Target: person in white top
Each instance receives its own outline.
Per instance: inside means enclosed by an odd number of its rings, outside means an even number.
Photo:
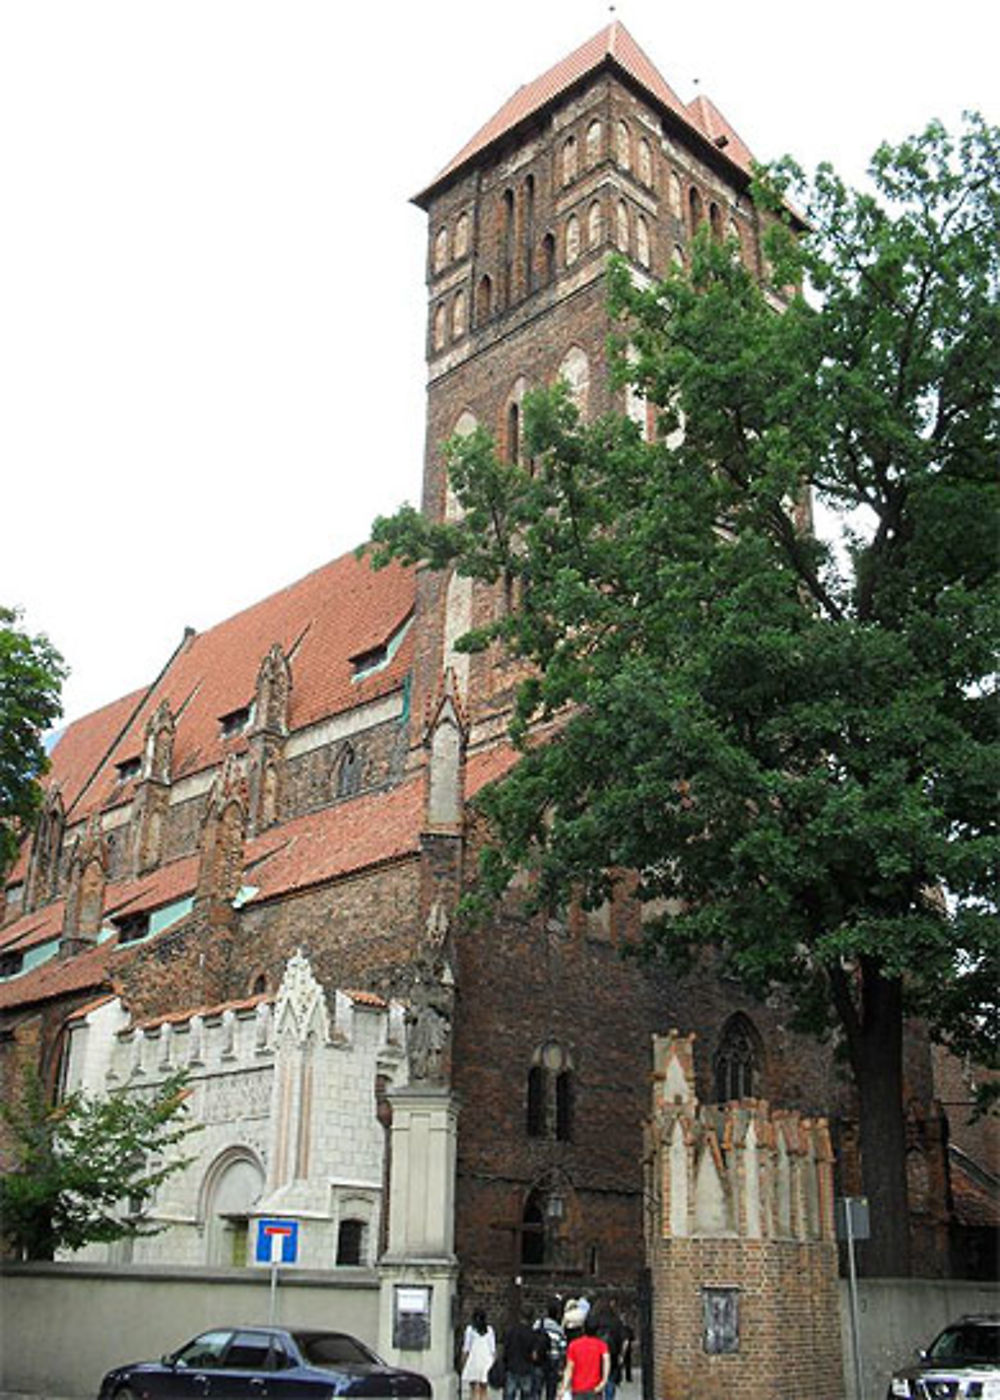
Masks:
[[[460,1375],[463,1387],[467,1387],[469,1400],[487,1400],[487,1377],[496,1355],[496,1340],[494,1330],[487,1322],[485,1312],[480,1308],[473,1312],[471,1322],[466,1328],[463,1340]]]

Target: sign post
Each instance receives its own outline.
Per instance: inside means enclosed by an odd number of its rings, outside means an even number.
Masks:
[[[848,1259],[852,1341],[852,1350],[855,1374],[855,1391],[857,1400],[863,1400],[860,1343],[860,1329],[854,1247],[855,1240],[867,1240],[870,1236],[870,1227],[868,1201],[866,1197],[840,1197],[836,1202],[837,1237],[846,1241]]]
[[[291,1219],[270,1219],[260,1218],[258,1222],[255,1256],[255,1263],[270,1265],[269,1325],[274,1325],[276,1318],[276,1296],[279,1265],[293,1265],[297,1262],[298,1250],[298,1221]]]

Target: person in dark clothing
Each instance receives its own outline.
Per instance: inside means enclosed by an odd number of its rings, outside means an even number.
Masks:
[[[504,1400],[537,1400],[543,1360],[547,1345],[544,1334],[532,1326],[533,1312],[527,1305],[522,1311],[521,1319],[510,1327],[505,1335],[503,1345],[506,1373],[504,1389]]]
[[[609,1371],[604,1392],[604,1400],[613,1400],[618,1387],[621,1383],[623,1359],[625,1347],[625,1330],[612,1302],[602,1304],[593,1322],[594,1333],[606,1343],[609,1353]]]
[[[554,1400],[558,1386],[564,1368],[567,1341],[561,1323],[563,1308],[561,1300],[555,1297],[548,1304],[545,1316],[539,1324],[539,1329],[543,1331],[546,1339],[546,1358],[543,1367],[543,1379],[545,1400]]]

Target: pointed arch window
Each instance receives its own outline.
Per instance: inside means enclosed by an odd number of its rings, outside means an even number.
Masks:
[[[555,237],[550,231],[544,236],[542,247],[543,275],[546,284],[551,283],[555,276],[556,256]]]
[[[580,230],[579,221],[576,215],[571,215],[567,221],[565,235],[565,258],[567,266],[571,266],[578,259],[580,251]]]
[[[736,1013],[728,1019],[723,1028],[714,1060],[716,1100],[722,1103],[759,1096],[761,1061],[760,1038],[751,1020],[742,1013]]]
[[[434,241],[433,266],[435,272],[441,271],[447,262],[448,254],[448,231],[443,227],[438,230]]]
[[[442,350],[445,344],[446,334],[447,315],[445,306],[442,302],[435,308],[433,320],[433,346],[435,350]]]
[[[342,752],[338,763],[336,779],[336,797],[341,798],[351,796],[357,793],[360,787],[361,771],[361,761],[354,748],[351,744],[346,744]]]
[[[721,213],[718,205],[714,201],[709,204],[709,219],[712,237],[720,242],[722,238],[722,222]]]
[[[651,259],[650,241],[648,227],[645,219],[640,215],[636,222],[636,244],[638,261],[644,267],[649,268]]]
[[[452,334],[455,339],[459,338],[465,334],[467,324],[466,307],[466,295],[460,288],[455,295],[452,310]]]
[[[572,1071],[566,1067],[555,1076],[555,1136],[558,1141],[572,1142],[573,1134],[574,1085]]]
[[[629,247],[629,219],[627,206],[623,199],[617,204],[616,217],[616,246],[623,252],[627,252]]]
[[[517,464],[520,460],[520,405],[516,400],[508,405],[507,413],[506,454],[508,463]]]
[[[690,230],[693,235],[704,220],[702,197],[696,187],[692,186],[689,192],[689,210]]]
[[[577,144],[575,136],[570,135],[562,146],[562,184],[568,184],[576,178],[578,162],[577,157]]]
[[[671,171],[668,184],[668,201],[671,214],[679,220],[682,216],[682,186],[679,176],[676,171]]]
[[[588,214],[588,244],[590,248],[598,247],[603,239],[603,215],[601,203],[598,199],[591,204]]]
[[[652,153],[649,141],[645,137],[641,137],[638,143],[637,154],[638,175],[640,180],[647,186],[653,186],[653,172]]]
[[[588,125],[586,133],[586,160],[588,165],[592,166],[598,162],[601,154],[602,126],[600,120],[595,119]]]
[[[546,1239],[543,1203],[537,1191],[532,1191],[526,1200],[522,1215],[521,1244],[521,1263],[527,1267],[540,1267],[544,1265],[546,1257]]]
[[[616,127],[616,159],[621,168],[627,171],[631,168],[630,142],[630,134],[628,124],[623,120],[619,120]]]
[[[492,283],[489,275],[484,275],[480,281],[477,296],[477,305],[476,316],[477,324],[482,324],[489,319],[492,313]]]
[[[454,239],[454,255],[456,259],[464,257],[468,253],[469,237],[469,218],[467,213],[462,212],[456,221]]]

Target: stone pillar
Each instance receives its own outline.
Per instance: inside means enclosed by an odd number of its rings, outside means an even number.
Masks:
[[[381,1288],[379,1350],[388,1361],[422,1372],[431,1382],[436,1400],[454,1400],[458,1388],[453,1355],[454,1304],[458,1265],[454,1250],[454,1224],[457,1124],[457,1106],[449,1087],[433,1085],[419,1085],[392,1091],[391,1168],[389,1199],[388,1247],[379,1264]],[[421,1319],[422,1304],[426,1304],[426,1319]]]

